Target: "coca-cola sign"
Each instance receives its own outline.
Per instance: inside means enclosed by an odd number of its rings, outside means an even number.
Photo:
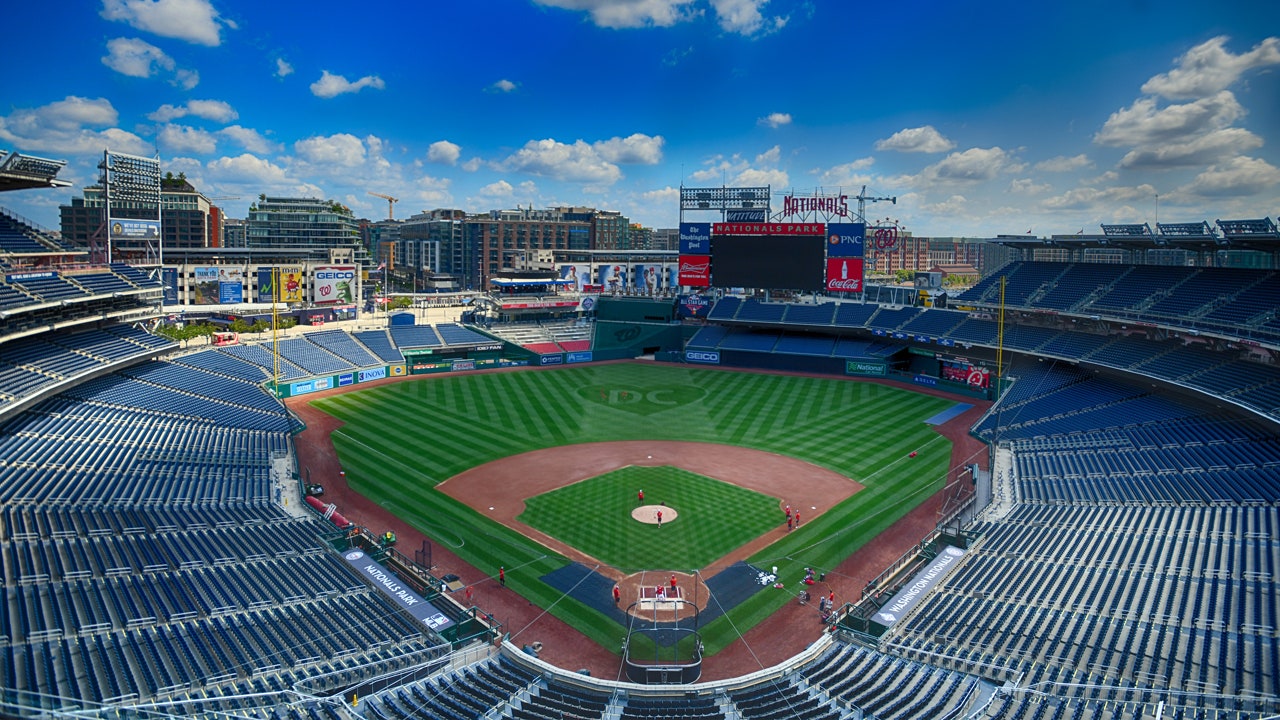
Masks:
[[[827,258],[826,289],[830,292],[839,292],[858,293],[863,291],[863,258]]]
[[[710,287],[710,267],[711,261],[710,256],[702,255],[679,255],[678,279],[679,285],[687,287]]]

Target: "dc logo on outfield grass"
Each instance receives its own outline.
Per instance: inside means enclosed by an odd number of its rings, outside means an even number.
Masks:
[[[684,385],[652,387],[626,387],[592,386],[581,388],[576,392],[583,398],[608,407],[644,415],[656,413],[690,404],[702,399],[706,393],[699,387]]]

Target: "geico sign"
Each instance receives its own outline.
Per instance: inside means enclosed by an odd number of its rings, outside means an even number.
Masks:
[[[719,356],[718,352],[685,351],[686,359],[690,361],[719,362]]]
[[[355,275],[354,271],[317,271],[316,276],[317,280],[345,279],[354,279]]]

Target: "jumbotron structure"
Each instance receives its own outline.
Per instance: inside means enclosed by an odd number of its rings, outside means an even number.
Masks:
[[[743,677],[711,682],[614,682],[549,665],[503,639],[504,630],[481,609],[462,602],[420,557],[342,519],[340,509],[305,494],[290,448],[298,422],[264,386],[277,361],[263,345],[184,350],[146,330],[159,313],[160,283],[147,271],[123,265],[92,266],[30,223],[0,213],[0,562],[5,576],[0,614],[0,714],[19,717],[174,716],[429,718],[1261,718],[1280,713],[1280,610],[1276,603],[1280,545],[1280,272],[1272,270],[1083,263],[1087,242],[1155,248],[1179,243],[1275,250],[1280,239],[1272,220],[1224,221],[1203,236],[1165,231],[1034,241],[1078,258],[1042,262],[1030,240],[1009,239],[1022,256],[940,309],[847,301],[798,304],[719,296],[695,330],[678,319],[676,300],[602,299],[591,345],[603,356],[660,345],[657,360],[876,376],[960,390],[971,380],[952,374],[960,357],[1001,380],[997,404],[971,431],[992,447],[977,499],[963,523],[931,537],[836,615],[817,641],[793,658]],[[315,387],[346,375],[394,375],[414,350],[501,346],[504,359],[544,357],[479,329],[448,324],[432,328],[316,332],[280,343],[282,382]],[[665,302],[669,319],[624,347],[616,331]],[[938,582],[921,584],[938,563],[951,565]]]

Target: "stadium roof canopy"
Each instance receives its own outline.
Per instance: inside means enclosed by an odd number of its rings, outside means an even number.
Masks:
[[[0,191],[5,191],[38,188],[55,188],[71,186],[70,182],[56,179],[56,175],[65,165],[67,161],[47,159],[15,152],[0,151],[3,160],[0,160]]]
[[[1159,248],[1198,251],[1233,250],[1250,250],[1266,252],[1280,252],[1280,232],[1272,220],[1266,217],[1256,220],[1215,220],[1222,233],[1217,233],[1207,221],[1192,223],[1158,223],[1154,232],[1148,224],[1102,225],[1103,234],[1055,235],[1045,238],[1028,235],[1000,235],[990,241],[1016,249],[1029,249],[1053,247],[1078,249],[1113,248],[1128,250],[1142,250]]]

